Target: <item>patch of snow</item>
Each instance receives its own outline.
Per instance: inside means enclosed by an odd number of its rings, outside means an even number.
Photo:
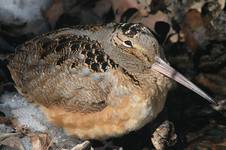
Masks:
[[[52,139],[55,143],[60,143],[63,141],[79,141],[70,137],[65,134],[62,128],[55,127],[55,126],[48,122],[47,118],[44,115],[41,111],[38,106],[34,105],[31,103],[27,102],[27,100],[19,94],[15,92],[13,93],[7,93],[3,94],[0,98],[0,110],[8,117],[12,117],[14,118],[18,121],[19,125],[24,126],[34,132],[41,132],[48,133],[48,134]]]
[[[50,4],[51,2],[51,0],[1,0],[0,3],[0,17],[2,21],[7,22],[11,22],[15,23],[18,21],[20,22],[18,23],[34,20],[42,17],[41,11],[45,10]]]
[[[10,127],[3,124],[0,124],[0,134],[3,133],[10,133],[14,131],[14,129]]]
[[[32,146],[31,141],[29,137],[26,136],[22,138],[21,137],[20,141],[22,144],[25,150],[32,150]]]
[[[22,96],[17,93],[7,93],[3,95],[2,95],[0,99],[0,108],[2,107],[3,112],[7,115],[9,115],[9,117],[15,117],[20,124],[20,125],[24,126],[32,130],[32,131],[36,131],[45,132],[47,129],[48,128],[44,125],[47,124],[47,120],[43,114],[38,108],[31,104],[26,101]],[[7,112],[5,113],[3,109],[7,108]]]
[[[6,26],[7,27],[9,26],[11,30],[6,32],[10,32],[10,34],[15,35],[21,35],[31,33],[33,33],[37,34],[45,32],[49,30],[48,23],[44,16],[45,12],[50,7],[52,0],[0,0],[0,16],[1,24]]]

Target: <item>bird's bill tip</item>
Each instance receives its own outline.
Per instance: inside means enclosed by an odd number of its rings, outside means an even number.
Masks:
[[[202,90],[193,83],[190,81],[185,77],[173,68],[163,60],[159,57],[156,57],[155,59],[155,63],[152,65],[151,69],[156,71],[170,78],[184,86],[196,93],[200,95],[200,96],[204,98],[208,101],[216,105],[218,105],[216,101],[208,95]]]

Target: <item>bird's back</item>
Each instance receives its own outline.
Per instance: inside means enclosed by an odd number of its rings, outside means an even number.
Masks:
[[[68,109],[72,108],[76,111],[75,107],[85,109],[84,111],[93,111],[102,109],[107,105],[106,101],[110,86],[109,81],[108,84],[104,78],[106,71],[117,69],[117,64],[113,62],[105,52],[100,42],[100,41],[92,39],[86,35],[78,35],[66,32],[69,30],[74,30],[69,28],[60,30],[55,33],[51,33],[42,35],[27,42],[16,49],[16,54],[12,57],[8,66],[19,91],[30,100],[47,106],[56,104],[57,105],[65,105]]]

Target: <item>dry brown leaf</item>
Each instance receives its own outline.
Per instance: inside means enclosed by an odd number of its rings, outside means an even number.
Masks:
[[[204,25],[200,12],[196,11],[198,10],[192,9],[186,13],[185,18],[183,24],[185,26],[187,26],[191,28],[192,29],[194,29],[200,27]]]
[[[226,81],[224,77],[225,76],[220,76],[218,71],[218,74],[216,74],[200,73],[197,77],[196,75],[196,79],[199,83],[200,84],[206,87],[210,90],[217,94],[221,95],[223,95],[221,94],[226,95],[225,92],[226,94],[226,89],[225,85]]]
[[[87,141],[82,142],[84,143],[78,144],[74,147],[70,150],[83,150],[87,148],[90,144],[90,143],[91,142]]]
[[[20,134],[21,133],[1,133],[0,136],[0,141],[2,141],[6,139],[7,138],[11,137],[12,136],[16,136]]]
[[[201,12],[201,10],[203,6],[207,1],[201,1],[197,2],[193,3],[194,4],[190,6],[190,9],[195,9],[200,12]],[[217,0],[219,4],[221,9],[224,9],[225,5],[225,0]]]
[[[226,149],[226,141],[223,141],[223,142],[216,144],[219,146],[224,146]]]
[[[226,1],[225,3],[225,0],[218,0],[219,5],[220,3],[221,9],[224,9]]]
[[[158,11],[158,12],[152,15],[149,15],[144,17],[143,15],[139,14],[138,14],[130,19],[129,22],[136,23],[142,23],[146,26],[153,30],[154,32],[154,27],[157,21],[158,22],[160,21],[165,22],[171,24],[169,19],[167,15],[164,13],[160,11]]]
[[[38,133],[34,134],[31,134],[29,135],[31,140],[32,146],[32,150],[48,150],[51,145],[52,144],[50,139],[48,135],[44,133]]]
[[[87,149],[90,145],[90,142],[88,141],[83,141],[85,142],[75,145],[73,148],[69,149],[66,149],[64,148],[60,150],[83,150]]]
[[[97,16],[101,17],[105,16],[103,15],[106,14],[111,8],[111,1],[109,0],[100,0],[96,2],[96,5],[93,9],[93,11]]]
[[[55,26],[55,24],[56,22],[63,13],[64,13],[62,1],[60,0],[53,0],[52,4],[44,13],[45,18],[49,21],[48,22],[51,26],[53,29]]]
[[[11,124],[11,120],[8,118],[0,116],[0,124],[10,125]]]
[[[20,143],[20,138],[16,136],[12,136],[14,135],[11,136],[7,138],[2,141],[0,141],[0,145],[4,145],[8,146],[17,150],[24,150],[24,148],[21,142]]]
[[[197,39],[196,34],[199,34],[199,37],[203,37],[205,36],[200,34],[204,33],[205,35],[205,32],[197,32],[201,30],[205,31],[203,19],[202,18],[200,12],[199,12],[195,9],[191,9],[193,10],[188,11],[185,16],[182,26],[182,31],[184,34],[185,39],[185,43],[193,50],[195,51],[198,48],[199,44],[202,40],[203,39]]]

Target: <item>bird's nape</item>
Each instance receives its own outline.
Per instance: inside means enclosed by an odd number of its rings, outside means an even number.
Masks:
[[[193,83],[190,81],[185,77],[173,68],[163,60],[159,57],[155,57],[155,62],[152,66],[151,69],[161,73],[177,82],[191,90],[207,100],[208,101],[216,105],[217,105],[217,102],[212,98],[208,95],[202,90]]]

